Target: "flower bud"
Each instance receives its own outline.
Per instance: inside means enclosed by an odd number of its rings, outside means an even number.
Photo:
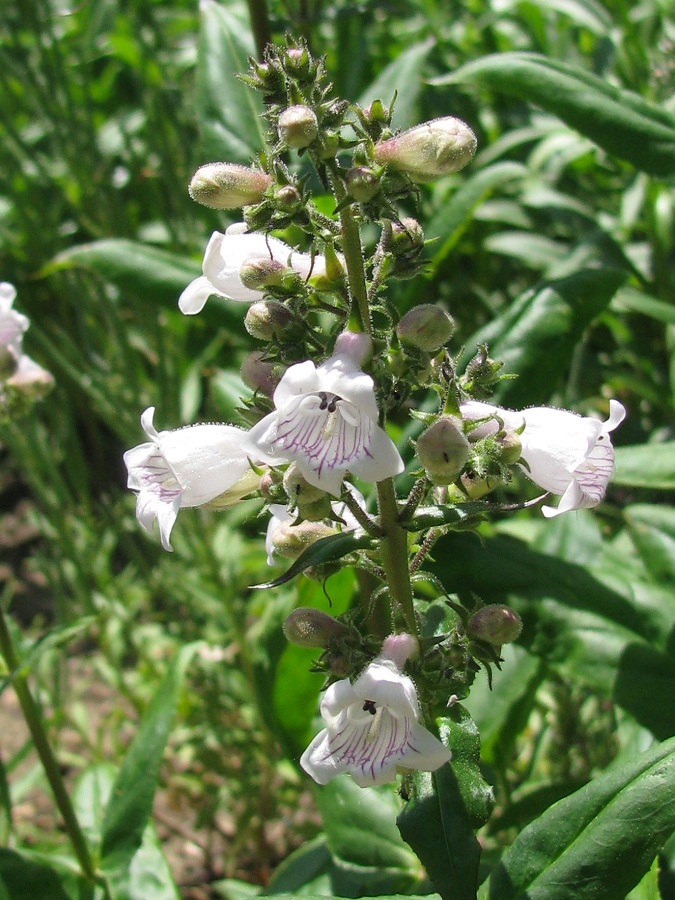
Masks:
[[[336,534],[336,529],[321,521],[304,521],[296,525],[291,522],[281,523],[272,534],[271,542],[278,555],[286,559],[294,560],[310,545],[321,539]]]
[[[464,472],[461,477],[461,483],[468,499],[473,500],[479,499],[486,495],[496,488],[500,483],[499,479],[492,477],[479,478],[474,472]]]
[[[327,497],[326,492],[309,483],[301,473],[296,463],[291,463],[284,474],[283,481],[283,485],[290,502],[294,507],[298,502],[312,503]]]
[[[451,337],[454,331],[454,322],[450,315],[439,307],[431,304],[422,304],[415,307],[405,314],[398,324],[396,330],[401,343],[428,352],[434,352],[440,349]]]
[[[451,416],[444,416],[427,429],[419,438],[417,444],[417,455],[425,469],[428,478],[435,484],[442,485],[451,483],[458,477],[468,458],[470,450],[470,445],[461,427],[461,421]]]
[[[389,165],[408,174],[415,180],[423,182],[455,172],[463,168],[472,158],[475,152],[477,143],[473,131],[460,119],[453,117],[442,117],[419,125],[375,146],[373,155],[376,162]]]
[[[345,355],[350,357],[357,366],[361,367],[365,362],[371,358],[373,350],[373,345],[372,338],[365,333],[346,330],[338,335],[336,339],[333,351],[335,355]]]
[[[192,178],[188,188],[191,198],[202,205],[216,209],[232,209],[259,202],[265,191],[272,183],[273,178],[261,171],[232,163],[218,162],[206,164],[199,168]]]
[[[297,502],[297,514],[304,520],[310,522],[321,522],[330,518],[332,511],[331,500],[329,496],[324,493],[324,496],[313,500],[309,500],[300,496]]]
[[[261,290],[266,287],[280,285],[284,277],[290,270],[281,263],[269,257],[251,256],[243,262],[239,270],[239,277],[244,286],[252,290]]]
[[[278,120],[278,128],[280,137],[288,148],[301,149],[308,147],[318,136],[318,122],[315,114],[309,107],[302,105],[296,105],[288,108],[281,113]]]
[[[483,607],[471,616],[467,626],[467,630],[470,636],[488,643],[499,646],[515,641],[522,631],[522,620],[515,611],[502,604],[492,604]]]
[[[503,437],[499,439],[500,450],[499,461],[504,465],[511,465],[517,463],[521,457],[522,449],[522,443],[518,435],[514,432],[507,432]]]
[[[371,168],[365,167],[356,167],[351,169],[347,172],[345,180],[347,193],[351,197],[359,202],[367,202],[377,195],[380,189],[380,185],[379,180]]]
[[[399,256],[405,254],[415,251],[419,252],[424,246],[424,235],[423,230],[419,223],[416,219],[409,217],[405,217],[399,221],[392,224],[392,250],[395,256]]]
[[[267,396],[272,396],[281,378],[279,367],[265,360],[261,351],[254,351],[245,358],[240,370],[241,378],[248,387],[255,391],[259,391]]]
[[[292,185],[283,185],[274,193],[274,198],[277,208],[283,212],[290,213],[296,212],[302,206],[302,196],[299,190]]]
[[[293,321],[293,313],[279,301],[269,300],[254,302],[248,309],[244,322],[246,329],[251,336],[260,340],[268,341],[281,336],[284,331]]]
[[[407,633],[391,634],[384,640],[380,654],[383,657],[392,660],[401,671],[404,667],[406,662],[411,658],[419,657],[420,647],[418,639],[414,636]]]
[[[315,609],[301,607],[294,610],[286,619],[282,626],[284,634],[289,642],[300,646],[314,648],[325,648],[332,639],[347,634],[348,630],[346,626],[327,614]]]
[[[229,488],[223,493],[204,504],[203,507],[213,510],[220,510],[237,504],[241,499],[254,492],[260,489],[261,477],[253,469],[249,469]]]

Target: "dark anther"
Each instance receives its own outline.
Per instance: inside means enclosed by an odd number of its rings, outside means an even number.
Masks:
[[[328,395],[324,392],[319,392],[318,396],[321,398],[321,401],[319,409],[322,411],[326,410],[328,405]]]
[[[366,700],[363,705],[363,711],[367,711],[372,715],[376,715],[376,710],[375,701],[370,700]]]

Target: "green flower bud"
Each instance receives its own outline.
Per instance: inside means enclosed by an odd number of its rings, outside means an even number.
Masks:
[[[274,532],[271,539],[275,551],[283,558],[293,560],[297,558],[305,549],[318,540],[335,534],[337,529],[321,521],[304,521],[296,525],[291,522],[285,522],[279,525]]]
[[[297,514],[304,520],[311,522],[320,522],[329,518],[332,513],[331,501],[329,495],[324,495],[323,497],[310,501],[305,498],[300,497],[297,502]]]
[[[281,263],[268,257],[252,256],[244,261],[239,270],[239,277],[246,288],[254,290],[261,290],[266,287],[281,285],[284,277],[290,270]]]
[[[427,304],[422,304],[415,307],[405,314],[398,324],[396,330],[401,343],[428,352],[436,352],[450,339],[454,331],[454,322],[450,315],[438,306]]]
[[[296,105],[288,108],[281,113],[278,120],[278,128],[280,137],[288,148],[301,149],[308,147],[318,137],[318,122],[315,114],[309,107],[302,105]]]
[[[427,429],[419,438],[417,444],[417,455],[425,469],[427,476],[434,484],[443,485],[452,483],[459,475],[468,458],[470,451],[469,441],[464,434],[461,425],[461,421],[451,416],[444,416]]]
[[[499,461],[504,465],[511,465],[517,463],[521,456],[522,448],[522,444],[518,435],[513,432],[507,432],[503,437],[499,439],[500,450]]]
[[[264,300],[253,303],[248,309],[244,322],[246,329],[251,336],[260,340],[270,341],[281,336],[294,319],[292,312],[280,302],[272,300]]]
[[[191,198],[202,205],[216,209],[233,209],[259,202],[265,191],[272,183],[272,177],[261,171],[232,163],[218,162],[206,164],[199,168],[192,178],[188,188]]]
[[[515,641],[519,636],[522,630],[522,620],[515,611],[502,604],[492,604],[483,607],[470,617],[467,627],[467,631],[470,636],[494,645],[498,646]]]
[[[500,483],[499,479],[492,477],[481,478],[472,472],[467,472],[461,475],[461,483],[468,499],[473,500],[479,499],[494,490]]]
[[[359,202],[367,202],[377,195],[380,189],[380,185],[379,180],[371,168],[363,167],[356,167],[351,169],[347,172],[345,180],[347,193],[351,197]]]
[[[314,648],[325,648],[331,640],[344,635],[348,633],[348,628],[327,614],[315,609],[301,607],[294,610],[286,619],[282,627],[288,641],[300,646]]]
[[[376,162],[380,164],[386,164],[409,175],[415,180],[422,182],[450,174],[459,170],[469,163],[475,152],[477,144],[473,131],[460,119],[453,117],[442,117],[419,125],[375,146],[373,155]]]
[[[294,507],[298,502],[309,503],[313,503],[327,497],[326,492],[309,483],[300,472],[296,463],[291,463],[284,474],[283,481],[283,485],[290,502]]]
[[[274,200],[277,207],[280,211],[291,214],[299,210],[302,204],[302,197],[298,189],[292,185],[283,185],[276,190],[274,196]]]

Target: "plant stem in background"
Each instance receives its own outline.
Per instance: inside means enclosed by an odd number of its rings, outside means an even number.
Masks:
[[[272,40],[267,4],[266,0],[247,0],[251,21],[251,25],[256,45],[257,57],[262,61],[265,48]]]
[[[10,673],[11,680],[32,738],[34,746],[42,764],[64,824],[83,874],[87,880],[93,883],[96,879],[96,875],[89,851],[60,772],[59,765],[50,745],[38,707],[29,689],[26,676],[21,669],[21,663],[15,650],[2,605],[0,603],[0,650]]]
[[[404,617],[407,630],[413,635],[417,635],[417,626],[414,611],[408,561],[407,533],[399,524],[395,489],[393,479],[390,478],[377,483],[378,503],[380,515],[380,525],[385,533],[381,543],[381,560],[385,573],[391,599]]]

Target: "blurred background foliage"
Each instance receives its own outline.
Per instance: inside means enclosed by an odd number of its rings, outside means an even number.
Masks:
[[[218,159],[248,163],[261,148],[256,102],[234,77],[256,48],[243,2],[112,0],[73,4],[60,0],[24,0],[0,10],[0,277],[18,287],[17,307],[31,318],[27,351],[54,374],[58,388],[33,416],[0,431],[0,575],[22,631],[16,631],[58,746],[63,744],[73,780],[99,762],[119,762],[131,734],[124,724],[140,715],[177,648],[199,638],[207,643],[191,666],[162,776],[174,815],[165,815],[164,834],[193,848],[193,897],[208,896],[204,883],[227,876],[267,884],[273,867],[309,835],[319,834],[319,815],[293,764],[311,732],[320,679],[306,672],[312,654],[285,646],[279,624],[295,604],[327,606],[323,586],[306,580],[268,593],[248,588],[268,578],[255,500],[221,516],[190,509],[181,513],[170,556],[139,532],[120,455],[140,440],[139,414],[153,404],[162,429],[200,420],[237,421],[241,359],[256,344],[243,328],[241,307],[214,298],[200,317],[182,317],[176,298],[198,271],[208,236],[229,221],[190,202],[185,185],[198,165]],[[625,123],[625,147],[607,149],[590,113],[573,127],[552,94],[533,99],[504,54],[532,53],[598,78],[646,104],[651,125],[675,130],[675,5],[669,0],[397,0],[374,2],[269,1],[272,34],[305,37],[314,53],[325,54],[337,94],[359,103],[396,98],[394,123],[401,128],[440,115],[459,115],[478,133],[479,153],[466,171],[421,188],[415,214],[430,239],[426,274],[394,288],[402,311],[419,301],[444,303],[458,323],[454,352],[471,354],[480,339],[520,378],[505,383],[499,400],[513,406],[548,403],[605,415],[610,396],[625,404],[629,416],[614,440],[619,448],[616,482],[600,511],[546,522],[530,512],[484,527],[485,547],[455,534],[439,546],[437,568],[449,590],[513,603],[526,621],[521,643],[511,651],[491,693],[481,681],[466,704],[482,730],[484,764],[497,787],[498,809],[483,838],[489,861],[555,799],[569,794],[615,760],[674,733],[673,607],[675,520],[666,492],[675,488],[673,389],[675,382],[675,199],[671,172]],[[299,868],[288,863],[270,889],[291,890],[311,869],[342,897],[379,892],[374,874],[347,879],[335,837],[311,846]],[[5,799],[4,831],[45,850],[61,839],[9,815],[40,779],[37,766],[27,769],[28,740],[0,750],[13,795]],[[336,612],[349,606],[353,577],[346,571],[325,585]],[[410,860],[397,857],[402,890],[420,890],[419,874]],[[662,897],[675,880],[673,841],[661,875]],[[654,896],[655,871],[635,900]],[[103,698],[92,705],[89,685],[104,685]],[[489,57],[495,64],[476,71],[470,64]]]

